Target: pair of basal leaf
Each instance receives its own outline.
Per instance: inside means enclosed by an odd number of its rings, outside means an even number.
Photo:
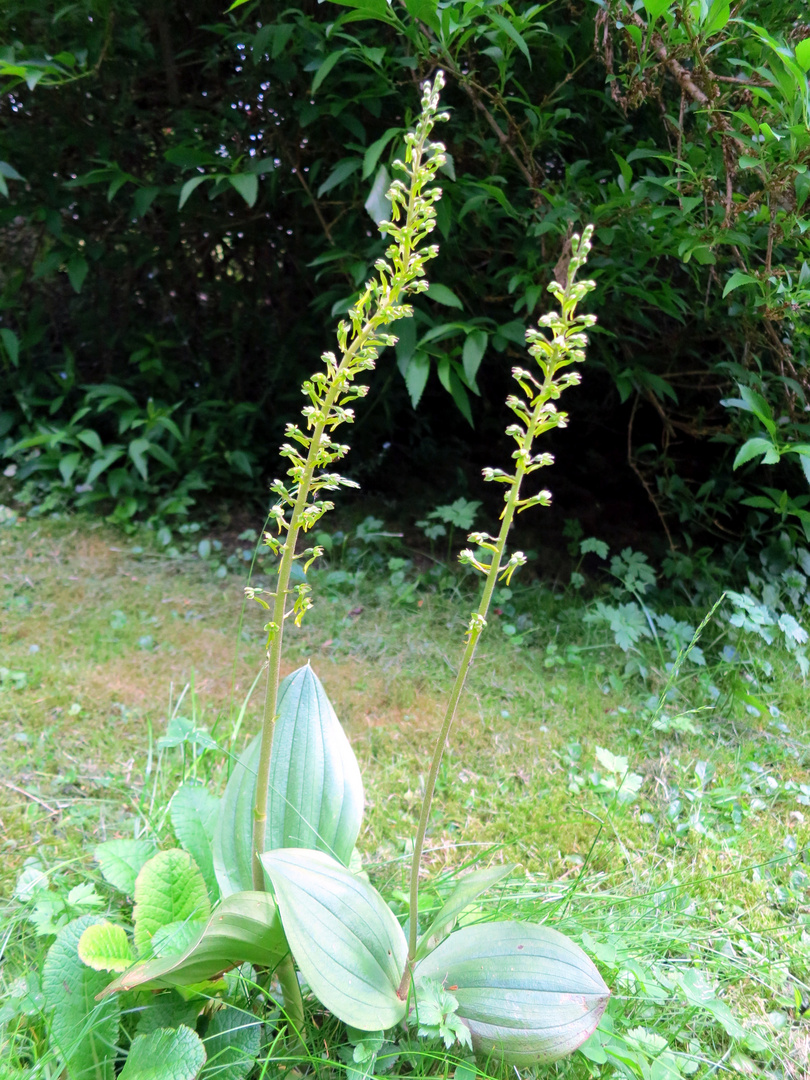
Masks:
[[[261,859],[276,896],[252,891],[252,818],[259,739],[250,744],[234,769],[219,810],[211,848],[213,870],[224,899],[183,949],[130,967],[103,992],[201,983],[244,961],[272,969],[289,949],[314,994],[337,1018],[362,1031],[380,1031],[394,1026],[419,1007],[420,988],[435,983],[450,987],[459,1004],[457,1014],[469,1029],[476,1050],[520,1065],[552,1060],[571,1052],[593,1033],[609,994],[594,965],[578,947],[556,931],[521,923],[487,923],[446,934],[459,915],[473,900],[509,872],[508,866],[466,876],[419,941],[412,990],[407,1002],[397,995],[407,958],[407,945],[401,927],[381,895],[367,881],[347,870],[360,826],[363,803],[362,783],[356,759],[319,681],[308,666],[290,675],[282,684],[270,772],[268,848]],[[202,875],[195,890],[187,889],[187,903],[156,911],[136,899],[136,941],[145,934],[164,946],[167,931],[179,934],[179,912],[190,927],[205,909]],[[119,932],[119,964],[125,952]]]
[[[384,1030],[403,1020],[410,1008],[418,1012],[420,991],[438,983],[449,988],[458,1002],[457,1014],[470,1031],[474,1048],[482,1055],[521,1065],[551,1062],[574,1051],[594,1032],[610,994],[593,963],[579,947],[554,929],[514,922],[488,922],[465,927],[450,934],[433,950],[431,944],[469,903],[513,868],[507,867],[471,875],[461,883],[420,941],[411,994],[406,1001],[397,995],[407,958],[407,943],[402,929],[380,893],[321,851],[290,849],[265,853],[261,859],[274,887],[285,933],[298,967],[321,1003],[342,1021],[361,1030]]]

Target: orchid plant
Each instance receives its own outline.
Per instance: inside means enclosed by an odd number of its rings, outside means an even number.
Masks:
[[[547,490],[525,496],[523,480],[553,459],[534,445],[544,433],[567,422],[555,403],[564,389],[577,383],[591,317],[576,312],[593,283],[575,280],[590,249],[591,229],[572,239],[567,284],[549,286],[558,304],[526,338],[534,366],[512,370],[518,391],[506,400],[515,418],[506,433],[515,441],[511,470],[485,469],[485,480],[504,485],[504,503],[497,535],[474,532],[459,559],[484,576],[481,603],[469,619],[460,663],[432,755],[413,852],[407,933],[362,869],[356,846],[364,807],[363,780],[354,753],[317,676],[308,665],[280,680],[284,631],[289,618],[299,625],[312,603],[307,582],[291,586],[293,564],[311,565],[322,549],[298,543],[332,506],[327,494],[351,482],[330,469],[350,448],[335,439],[335,430],[353,420],[351,404],[368,390],[357,378],[373,368],[380,350],[395,343],[390,326],[414,313],[408,299],[426,289],[425,266],[438,250],[426,242],[436,221],[436,175],[445,160],[443,144],[432,141],[443,80],[441,73],[423,91],[421,112],[390,191],[391,219],[379,226],[391,241],[372,278],[338,328],[336,351],[323,354],[323,368],[304,383],[303,422],[289,425],[281,454],[288,462],[286,478],[274,481],[275,501],[265,542],[279,559],[275,587],[269,594],[253,588],[246,592],[269,612],[263,727],[239,758],[221,800],[200,786],[185,784],[175,793],[169,812],[180,847],[159,852],[143,841],[108,841],[95,851],[104,875],[113,886],[134,897],[132,941],[124,927],[89,915],[59,936],[46,963],[45,991],[53,996],[56,1021],[69,1029],[57,986],[77,952],[84,996],[96,992],[105,1018],[116,1016],[121,993],[143,1003],[151,990],[176,989],[157,1028],[134,1039],[124,1073],[160,1040],[168,1063],[185,1054],[197,1071],[165,1074],[197,1076],[201,1063],[188,1018],[222,987],[222,973],[249,964],[256,980],[275,972],[291,1045],[305,1048],[313,1033],[304,998],[310,994],[337,1019],[358,1032],[385,1032],[415,1020],[419,1032],[471,1047],[482,1057],[522,1066],[549,1062],[572,1052],[593,1033],[610,994],[594,964],[578,946],[552,927],[512,920],[455,926],[464,909],[515,869],[504,865],[464,875],[429,925],[419,925],[419,872],[437,775],[497,582],[508,581],[526,560],[521,551],[506,552],[510,529],[518,512],[550,502]],[[115,1038],[99,1039],[93,1029],[78,1030],[63,1053],[68,1076],[112,1076]]]

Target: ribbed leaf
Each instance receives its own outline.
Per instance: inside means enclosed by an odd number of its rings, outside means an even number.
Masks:
[[[356,758],[321,684],[309,665],[287,676],[280,688],[269,783],[267,848],[310,847],[330,852],[347,865],[359,831],[363,807],[363,786]],[[260,747],[258,735],[241,756],[227,785],[214,837],[214,865],[222,896],[252,888],[252,836],[255,783]]]
[[[418,941],[415,959],[419,960],[429,952],[431,942],[443,931],[451,927],[460,914],[478,897],[514,871],[516,864],[508,864],[470,873],[461,879],[425,932]]]
[[[109,977],[83,964],[78,954],[78,942],[87,928],[101,921],[93,916],[82,916],[61,928],[45,960],[42,977],[42,987],[47,1009],[52,1011],[50,1030],[51,1045],[65,1063],[68,1080],[113,1080],[119,1017],[118,1002],[96,1003],[95,998]]]
[[[473,1045],[480,1054],[520,1066],[549,1063],[575,1051],[594,1031],[609,999],[609,991],[593,963],[581,949],[562,934],[550,928],[513,922],[487,922],[455,931],[418,965],[414,976],[417,1006],[420,981],[429,978],[448,986],[459,1003],[457,1015],[466,1023],[472,1033]]]
[[[379,892],[325,853],[306,849],[289,849],[265,853],[261,859],[275,889],[284,928],[293,956],[308,983],[323,1005],[342,1021],[363,1031],[377,1031],[393,1026],[404,1016],[407,1004],[396,995],[407,957],[407,945],[401,928]]]
[[[189,1027],[181,1026],[176,1029],[159,1029],[147,1035],[138,1035],[133,1041],[124,1067],[118,1080],[195,1080],[206,1059],[205,1049],[199,1037]]]
[[[138,875],[135,886],[133,916],[136,951],[142,956],[150,951],[152,935],[161,927],[177,922],[205,919],[210,915],[211,907],[205,883],[197,865],[188,853],[179,849],[172,849],[158,853],[145,864]]]
[[[201,934],[182,954],[154,959],[139,963],[106,987],[103,995],[138,987],[145,989],[193,985],[211,979],[225,971],[246,962],[273,969],[289,950],[282,928],[276,904],[270,894],[252,891],[234,894],[222,902],[214,911]]]

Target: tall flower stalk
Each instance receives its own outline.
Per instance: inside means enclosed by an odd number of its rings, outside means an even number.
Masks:
[[[551,494],[546,490],[521,499],[521,486],[525,476],[554,461],[550,453],[534,454],[533,442],[550,429],[567,426],[567,414],[557,410],[554,402],[565,388],[581,383],[580,372],[566,369],[585,358],[586,328],[597,322],[594,315],[576,315],[577,304],[595,287],[593,281],[576,282],[576,275],[590,252],[593,228],[589,225],[580,237],[574,234],[566,287],[552,281],[548,289],[560,303],[560,311],[551,311],[539,320],[548,336],[539,330],[527,330],[528,351],[538,364],[539,373],[516,367],[511,371],[523,395],[509,395],[506,403],[518,419],[505,430],[518,445],[512,456],[516,464],[513,474],[492,467],[484,470],[484,480],[506,484],[500,530],[496,538],[485,533],[471,533],[467,539],[480,553],[467,549],[460,553],[460,562],[486,575],[480,607],[471,615],[466,634],[466,643],[434,749],[426,784],[413,852],[410,883],[410,914],[408,960],[398,992],[403,1000],[408,994],[417,950],[418,879],[425,838],[440,764],[476,648],[484,628],[495,585],[500,580],[508,584],[515,570],[527,561],[520,550],[506,558],[506,540],[515,515],[532,506],[550,504]]]
[[[324,368],[303,383],[302,391],[309,400],[303,411],[304,425],[288,424],[281,455],[290,461],[286,480],[276,480],[271,487],[278,499],[269,514],[276,532],[268,531],[263,540],[280,559],[275,590],[270,604],[248,590],[272,615],[266,625],[268,654],[267,682],[254,808],[252,869],[254,888],[264,891],[265,879],[259,856],[265,850],[269,773],[279,685],[284,622],[292,616],[298,625],[311,603],[306,583],[289,588],[293,561],[305,559],[305,568],[323,552],[317,545],[296,551],[300,531],[308,532],[333,505],[322,493],[357,484],[328,469],[350,449],[333,438],[336,427],[355,418],[350,403],[366,395],[368,386],[354,382],[359,375],[373,369],[380,351],[398,340],[386,330],[389,325],[414,313],[405,298],[427,290],[424,267],[439,252],[436,245],[421,246],[435,226],[439,187],[429,187],[445,160],[443,144],[429,140],[434,125],[448,116],[437,111],[444,78],[442,72],[424,86],[421,115],[414,131],[407,134],[405,161],[393,165],[405,178],[395,180],[388,192],[393,218],[379,227],[393,241],[375,264],[376,277],[369,281],[345,320],[338,325],[337,351],[322,354]]]

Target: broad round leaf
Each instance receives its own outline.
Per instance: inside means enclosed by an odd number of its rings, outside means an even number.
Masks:
[[[78,944],[78,954],[83,963],[97,971],[123,972],[133,963],[134,958],[130,944],[125,931],[122,927],[105,921],[88,927],[82,934]]]
[[[42,975],[42,987],[47,1009],[52,1011],[50,1030],[51,1045],[67,1066],[67,1075],[72,1078],[82,1077],[94,1080],[113,1080],[119,1020],[119,1007],[117,1002],[96,1003],[95,998],[102,989],[108,976],[83,964],[78,954],[78,944],[84,932],[91,926],[102,920],[87,914],[69,923],[60,930],[46,957]]]
[[[267,845],[269,849],[281,847],[315,847],[331,853],[347,865],[361,825],[364,798],[361,775],[355,756],[321,684],[308,664],[285,678],[280,687],[269,780]],[[223,896],[252,888],[252,848],[253,812],[261,736],[256,736],[240,757],[227,785],[216,827],[213,852],[216,877]]]
[[[546,927],[514,922],[489,922],[466,927],[450,935],[438,948],[418,964],[415,974],[415,991],[417,1007],[421,979],[432,979],[450,987],[459,1004],[457,1014],[470,1028],[474,1047],[480,1054],[520,1066],[549,1063],[575,1051],[594,1031],[607,1004],[609,991],[595,966],[582,949],[559,932]]]
[[[124,1067],[118,1080],[195,1080],[206,1060],[205,1050],[199,1037],[188,1027],[182,1025],[176,1029],[159,1029],[147,1035],[138,1035],[133,1041]]]
[[[299,969],[322,1004],[343,1022],[364,1031],[378,1031],[395,1025],[405,1014],[406,1004],[396,994],[407,959],[407,945],[401,927],[380,894],[371,885],[322,852],[304,849],[288,849],[264,853],[261,860],[273,883],[287,939]]]
[[[106,987],[102,995],[140,987],[147,989],[192,985],[209,980],[227,970],[246,962],[273,969],[289,950],[282,928],[275,901],[268,893],[248,891],[231,895],[216,908],[198,938],[180,955],[163,957],[139,963]]]
[[[171,849],[158,853],[145,864],[138,875],[135,886],[133,915],[136,951],[142,956],[150,951],[152,935],[161,927],[177,922],[208,919],[211,909],[207,889],[199,869],[188,853],[179,849]]]

